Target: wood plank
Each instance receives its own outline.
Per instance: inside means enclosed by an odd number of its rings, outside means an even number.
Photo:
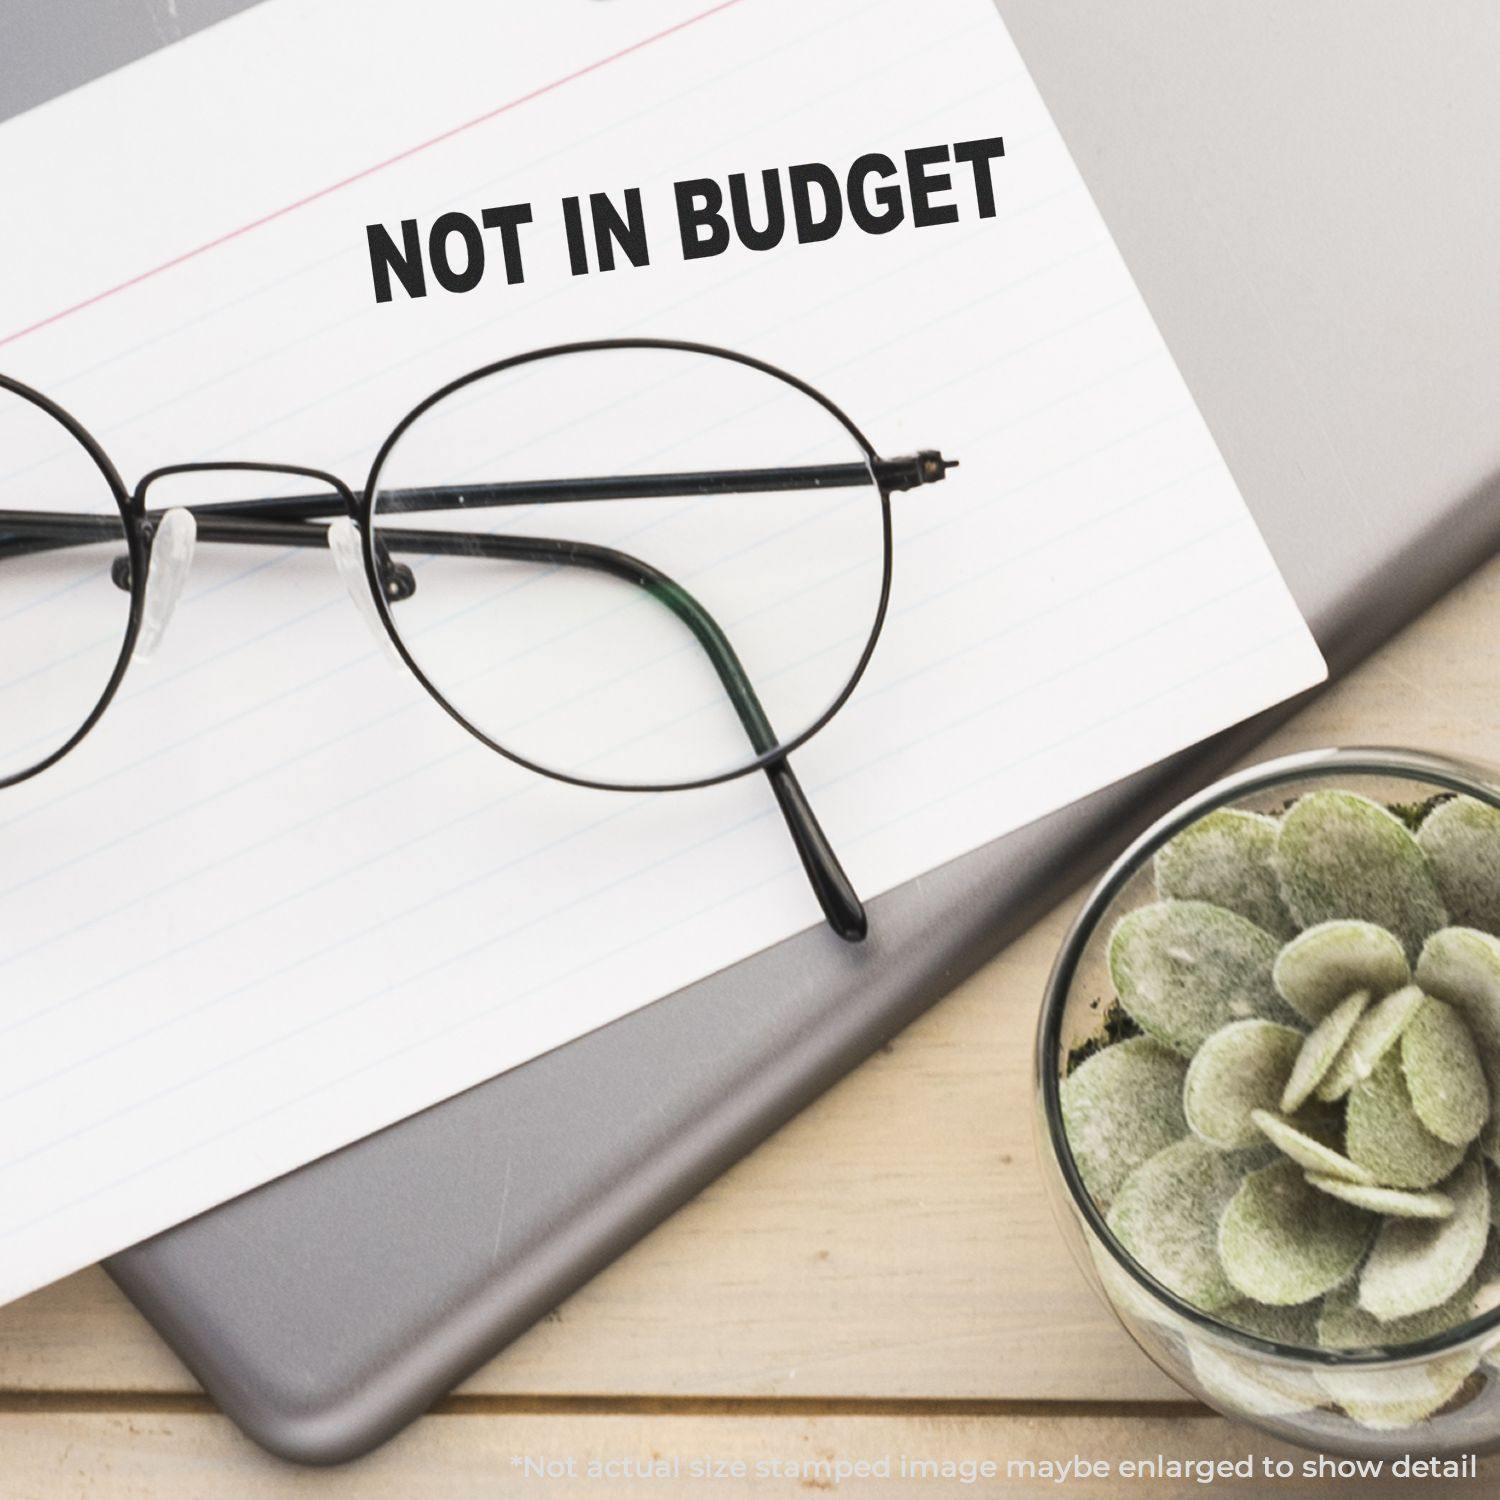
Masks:
[[[1301,1499],[1328,1495],[1337,1478],[1302,1477],[1317,1458],[1216,1418],[863,1416],[443,1415],[429,1417],[371,1457],[336,1470],[299,1470],[264,1456],[216,1415],[81,1412],[0,1416],[6,1500],[64,1500],[108,1494],[112,1500],[168,1500],[175,1496],[233,1495],[238,1500],[269,1500],[307,1495],[365,1500],[470,1500],[477,1495],[567,1495],[588,1492],[626,1499],[642,1496],[762,1496],[833,1490],[850,1496],[900,1496],[923,1492],[1018,1497],[1061,1491],[1185,1500],[1209,1488],[1194,1472],[1169,1478],[1104,1476],[1055,1485],[1022,1466],[1050,1460],[1148,1464],[1160,1460],[1252,1466],[1254,1478],[1222,1471],[1211,1491]],[[1378,1477],[1357,1483],[1360,1496],[1474,1494],[1475,1481],[1395,1478],[1385,1463]],[[1480,1481],[1500,1481],[1500,1459],[1479,1461]],[[1290,1479],[1265,1478],[1266,1460],[1293,1465]],[[665,1465],[660,1477],[633,1477],[626,1466]],[[937,1470],[911,1470],[916,1465],[952,1465],[952,1478]]]
[[[474,1378],[466,1389],[485,1392],[982,1397],[1034,1400],[1171,1397],[1173,1387],[1137,1353],[1086,1289],[1051,1221],[1032,1154],[1030,1040],[1042,986],[1067,912],[1045,919],[977,976]],[[1481,757],[1500,753],[1500,653],[1492,647],[1500,594],[1500,562],[1487,568],[1275,737],[1276,752],[1328,743],[1400,743]],[[186,1391],[193,1382],[96,1270],[0,1311],[0,1389]]]

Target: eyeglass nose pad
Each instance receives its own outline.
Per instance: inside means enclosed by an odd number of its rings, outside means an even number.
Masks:
[[[365,569],[361,532],[350,517],[339,517],[328,524],[327,542],[340,575],[355,606],[381,648],[389,664],[400,670],[404,665],[387,631],[371,593]]]
[[[134,650],[135,659],[142,661],[151,660],[159,646],[184,590],[195,548],[197,530],[195,517],[185,509],[175,508],[167,511],[156,525],[152,538],[142,619]]]

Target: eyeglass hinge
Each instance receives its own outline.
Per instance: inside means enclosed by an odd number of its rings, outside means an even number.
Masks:
[[[376,539],[376,563],[381,588],[388,602],[393,604],[411,598],[416,591],[416,580],[412,569],[405,564],[396,562],[391,556],[384,542]]]
[[[112,560],[110,571],[111,580],[117,588],[126,593],[132,592],[133,584],[133,574],[129,555],[121,555]],[[140,534],[148,552],[154,538],[156,527],[155,518],[147,518],[140,523]]]
[[[938,450],[921,450],[915,454],[892,459],[879,459],[875,466],[877,478],[886,491],[904,490],[941,481],[949,469],[958,466],[959,461],[946,459]]]

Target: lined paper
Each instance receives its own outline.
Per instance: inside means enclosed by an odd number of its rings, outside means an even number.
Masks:
[[[1321,680],[1322,660],[1007,34],[986,0],[645,0],[427,4],[419,30],[399,0],[366,3],[357,35],[333,0],[269,0],[249,12],[0,127],[0,177],[7,185],[0,367],[60,400],[96,433],[126,478],[181,460],[269,458],[331,469],[358,488],[384,433],[424,393],[480,364],[529,347],[619,334],[695,338],[765,357],[824,389],[888,455],[937,446],[963,460],[943,484],[896,497],[892,611],[868,674],[849,704],[794,762],[834,846],[866,899]],[[167,638],[75,753],[0,798],[0,1299],[12,1298],[579,1035],[820,919],[763,777],[662,796],[595,792],[547,780],[503,760],[467,735],[376,650],[325,552],[203,547]],[[648,209],[669,208],[674,180],[999,135],[995,217],[827,242],[574,277],[568,273],[558,199],[639,184]],[[471,294],[373,303],[363,226],[525,200],[537,205],[523,285],[492,276]]]

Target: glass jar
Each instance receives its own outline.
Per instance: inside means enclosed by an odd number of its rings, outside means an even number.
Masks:
[[[1174,1380],[1218,1411],[1286,1440],[1325,1452],[1355,1456],[1473,1453],[1500,1447],[1500,1307],[1489,1308],[1439,1336],[1391,1348],[1331,1349],[1284,1345],[1231,1326],[1188,1304],[1153,1278],[1117,1241],[1085,1185],[1068,1146],[1059,1089],[1074,1051],[1102,1034],[1117,1000],[1108,965],[1109,936],[1124,913],[1157,899],[1152,863],[1155,852],[1188,826],[1216,809],[1228,808],[1279,816],[1303,793],[1331,788],[1359,793],[1411,819],[1434,799],[1463,794],[1500,809],[1500,773],[1415,752],[1370,749],[1318,751],[1273,761],[1223,780],[1187,801],[1141,836],[1102,877],[1065,939],[1048,983],[1040,1020],[1036,1053],[1037,1143],[1054,1213],[1084,1273],[1141,1349]]]

